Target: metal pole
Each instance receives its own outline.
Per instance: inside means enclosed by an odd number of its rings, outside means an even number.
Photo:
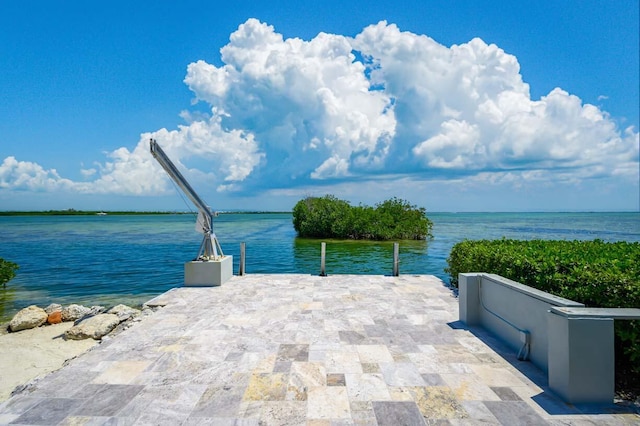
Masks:
[[[241,241],[240,246],[240,256],[239,271],[239,275],[241,276],[245,275],[245,259],[246,243]]]
[[[393,276],[399,276],[399,243],[394,243],[393,258]]]
[[[326,276],[325,266],[326,250],[326,244],[327,243],[323,242],[321,244],[321,265],[320,276]]]

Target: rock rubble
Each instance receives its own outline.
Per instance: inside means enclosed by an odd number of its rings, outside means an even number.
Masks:
[[[117,333],[127,328],[142,316],[152,313],[155,309],[145,305],[142,310],[133,308],[122,304],[117,305],[108,309],[102,306],[93,306],[89,307],[73,304],[64,307],[59,304],[51,304],[44,309],[34,305],[24,308],[13,317],[8,326],[8,331],[13,332],[30,329],[50,324],[73,321],[74,325],[65,332],[64,338],[68,340],[81,340],[91,338],[97,340],[101,340],[110,333]]]

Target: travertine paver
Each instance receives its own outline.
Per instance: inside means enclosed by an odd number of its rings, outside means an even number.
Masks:
[[[481,330],[469,330],[458,321],[458,302],[453,292],[434,276],[361,276],[251,275],[236,277],[218,288],[175,288],[151,302],[165,306],[154,315],[76,359],[0,405],[0,424],[29,424],[278,425],[345,425],[506,424],[640,424],[640,419],[629,406],[577,407],[564,404],[545,388],[545,375],[529,363],[516,361],[514,354]]]

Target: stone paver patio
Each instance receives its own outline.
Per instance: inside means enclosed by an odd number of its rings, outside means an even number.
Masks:
[[[602,407],[565,405],[546,388],[546,376],[528,362],[518,362],[511,351],[480,330],[470,330],[458,321],[458,302],[453,292],[433,276],[369,276],[250,275],[237,277],[218,288],[176,288],[149,302],[164,307],[146,319],[38,381],[0,406],[0,424],[125,425],[133,424],[168,425],[461,425],[474,424],[535,425],[640,424],[640,417],[623,404]]]

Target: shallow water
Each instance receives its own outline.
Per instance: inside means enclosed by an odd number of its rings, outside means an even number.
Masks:
[[[182,284],[184,263],[196,257],[201,240],[194,227],[195,217],[189,214],[170,215],[92,216],[16,216],[0,217],[0,257],[20,264],[19,274],[0,291],[0,320],[5,320],[21,308],[33,303],[44,307],[50,303],[74,303],[112,305],[116,303],[140,304],[160,293]],[[400,241],[400,274],[433,274],[448,282],[444,269],[450,249],[455,243],[464,239],[492,239],[496,238],[589,240],[598,238],[607,241],[640,241],[640,213],[430,213],[429,217],[434,223],[434,239],[428,242]],[[240,242],[246,242],[246,273],[295,273],[316,274],[320,273],[320,240],[297,239],[290,214],[223,214],[214,221],[215,230],[225,253],[234,255],[234,274],[238,269]],[[393,242],[360,242],[327,240],[326,270],[328,274],[390,274],[392,269]]]

